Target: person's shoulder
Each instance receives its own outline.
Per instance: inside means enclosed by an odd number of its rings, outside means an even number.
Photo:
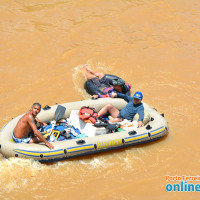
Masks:
[[[129,101],[134,101],[134,98],[131,96],[125,95],[131,100]]]
[[[30,120],[34,120],[34,118],[31,112],[29,112],[25,114],[25,119]]]
[[[31,120],[31,116],[29,112],[25,114],[19,119],[24,123],[25,123]]]
[[[139,106],[143,108],[144,108],[144,106],[142,102],[141,102]]]
[[[30,112],[29,112],[25,114],[21,117],[23,119],[27,119],[29,116]]]

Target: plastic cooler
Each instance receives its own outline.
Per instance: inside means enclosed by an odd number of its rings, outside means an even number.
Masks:
[[[70,119],[69,117],[70,122],[74,127],[79,129],[81,133],[85,134],[89,137],[91,137],[104,134],[108,133],[109,130],[103,127],[98,128],[94,126],[92,125],[94,124],[88,123],[87,123],[83,121],[80,119],[79,118],[79,110],[72,110],[70,114]]]

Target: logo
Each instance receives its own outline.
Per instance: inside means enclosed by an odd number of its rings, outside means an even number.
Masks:
[[[200,192],[200,177],[199,175],[193,176],[185,176],[187,175],[177,176],[179,175],[174,176],[166,175],[165,178],[166,181],[170,183],[167,183],[165,188],[167,192]]]
[[[116,139],[118,140],[114,140],[102,142],[97,143],[97,147],[98,149],[101,148],[105,148],[114,146],[118,146],[118,145],[122,144],[122,140],[120,139]]]

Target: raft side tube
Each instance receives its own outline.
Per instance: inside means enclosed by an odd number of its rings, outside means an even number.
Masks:
[[[12,139],[12,134],[14,129],[19,119],[24,115],[21,115],[13,119],[4,126],[0,133],[0,152],[6,157],[10,157],[29,158],[43,162],[48,162],[62,160],[73,157],[78,156],[85,155],[117,148],[140,144],[153,141],[158,139],[162,137],[167,134],[168,129],[168,125],[166,119],[150,106],[143,102],[144,108],[146,112],[150,113],[150,119],[152,118],[155,120],[151,120],[143,127],[136,129],[134,135],[128,133],[131,131],[124,131],[90,137],[85,137],[83,143],[77,142],[81,140],[80,138],[76,139],[66,140],[52,143],[56,149],[51,150],[42,143],[36,144],[31,144],[15,143]],[[88,100],[66,103],[60,105],[66,107],[65,118],[69,118],[71,111],[80,109],[83,106],[90,106],[94,107],[96,111],[100,110],[104,106],[109,103],[110,103],[116,107],[120,110],[127,104],[123,99],[115,98],[106,98],[102,99],[97,99],[96,101]],[[54,116],[57,105],[53,105],[50,110],[41,110],[37,117],[42,121],[47,122],[54,120]],[[145,129],[149,125],[152,129]]]

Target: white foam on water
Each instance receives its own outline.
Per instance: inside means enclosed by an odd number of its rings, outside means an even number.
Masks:
[[[73,71],[72,79],[76,92],[77,90],[80,95],[81,93],[81,96],[85,98],[89,98],[89,96],[85,90],[84,88],[84,84],[86,80],[86,78],[83,73],[82,70],[83,65],[79,65],[77,66],[72,69]]]

